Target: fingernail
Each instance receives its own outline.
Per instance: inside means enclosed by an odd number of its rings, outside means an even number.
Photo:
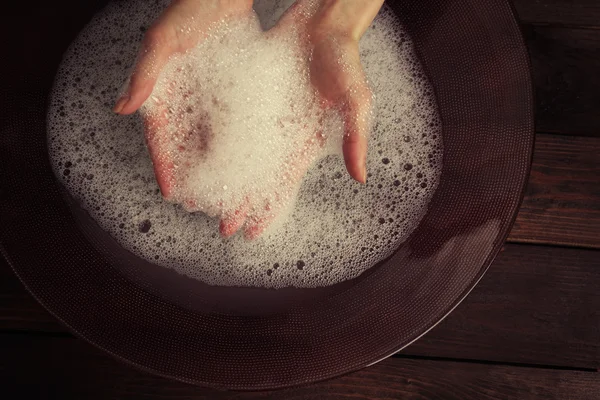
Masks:
[[[121,113],[121,112],[129,100],[130,99],[128,95],[122,95],[117,101],[113,109],[113,112],[118,114]]]
[[[366,165],[367,164],[363,165],[362,174],[362,183],[365,184],[366,184],[367,180],[367,172]]]

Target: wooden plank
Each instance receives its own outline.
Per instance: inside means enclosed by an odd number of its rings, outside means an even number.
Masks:
[[[484,277],[467,298],[455,311],[424,337],[405,350],[402,354],[485,360],[500,362],[554,365],[597,369],[600,363],[600,252],[595,250],[571,249],[543,246],[521,245],[506,245],[504,250],[496,259]]]
[[[507,245],[505,251],[500,254],[484,278],[462,304],[438,326],[402,353],[407,355],[486,360],[501,362],[555,365],[582,368],[597,368],[600,363],[600,278],[600,252],[593,250],[570,249],[525,245]],[[3,288],[8,294],[0,298],[0,330],[27,330],[51,332],[65,332],[41,307],[33,302],[15,280],[7,277],[3,281]]]
[[[523,23],[546,24],[552,24],[576,26],[585,26],[596,27],[600,26],[600,2],[596,0],[512,0],[515,6],[519,18]]]
[[[532,169],[525,197],[516,221],[509,237],[510,242],[527,243],[554,244],[595,248],[600,248],[600,138],[584,137],[571,137],[556,135],[543,135],[537,134]]]
[[[600,74],[600,29],[569,29],[549,27],[526,26],[523,30],[531,59],[536,98],[536,123],[538,132],[542,132],[596,136],[600,136]]]
[[[519,399],[558,399],[595,400],[600,390],[600,375],[596,372],[573,371],[473,364],[455,362],[390,358],[376,365],[350,375],[311,386],[275,392],[235,393],[205,389],[153,376],[136,370],[112,359],[77,339],[20,335],[0,335],[0,351],[3,355],[0,371],[3,393],[18,393],[20,398],[103,399],[163,399],[167,398],[190,399],[376,399],[429,399],[436,398],[464,400]]]

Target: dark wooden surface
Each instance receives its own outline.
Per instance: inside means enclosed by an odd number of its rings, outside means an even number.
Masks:
[[[533,72],[533,77],[536,93],[536,123],[538,131],[574,135],[600,136],[600,90],[600,78],[597,73],[600,68],[600,36],[597,28],[567,28],[550,26],[548,27],[525,25],[523,31],[529,50]]]
[[[426,360],[402,357],[392,357],[376,365],[348,376],[315,385],[277,392],[243,393],[229,393],[203,389],[157,377],[140,372],[107,357],[97,350],[74,338],[48,336],[0,334],[0,351],[3,355],[4,363],[0,365],[0,373],[6,382],[3,389],[20,394],[20,398],[93,399],[262,399],[358,399],[363,398],[386,399],[433,399],[474,400],[497,399],[550,399],[597,400],[600,387],[596,374],[585,371],[485,364],[445,360]],[[32,358],[38,362],[31,363]]]
[[[600,352],[600,308],[591,306],[600,304],[600,262],[598,251],[509,244],[496,260],[486,275],[461,306],[423,338],[401,353],[406,355],[513,363],[549,365],[588,369],[599,368]],[[69,336],[68,331],[31,298],[6,267],[0,269],[2,296],[0,300],[0,332],[33,332]]]
[[[527,190],[515,224],[508,239],[510,242],[547,244],[596,248],[600,247],[600,137],[590,137],[537,134],[532,167]],[[600,114],[600,105],[596,111]]]
[[[514,0],[515,7],[524,25],[523,30],[531,57],[536,94],[537,134],[532,172],[523,204],[507,244],[486,275],[470,295],[445,321],[400,354],[362,371],[321,384],[279,392],[240,394],[210,391],[148,375],[114,360],[70,334],[28,295],[4,261],[0,261],[0,387],[3,398],[78,399],[340,399],[344,398],[403,399],[600,399],[600,161],[600,0]],[[36,14],[41,26],[48,27],[48,42],[52,42],[51,23],[70,23],[60,20],[62,13],[51,7]]]
[[[600,8],[600,3],[596,0],[513,0],[516,10],[521,21],[526,24],[533,25],[552,25],[564,27],[597,27],[599,22]]]

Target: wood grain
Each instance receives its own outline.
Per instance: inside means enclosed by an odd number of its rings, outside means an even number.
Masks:
[[[513,0],[519,18],[523,23],[544,24],[551,24],[575,26],[579,26],[600,27],[600,3],[596,0]]]
[[[600,364],[600,259],[600,252],[593,250],[572,249],[527,245],[506,245],[505,249],[496,259],[484,277],[461,305],[441,323],[424,337],[406,349],[403,353],[413,355],[488,360],[498,362],[543,364],[587,368],[597,368]]]
[[[553,365],[581,368],[597,368],[600,363],[600,279],[600,252],[592,250],[568,249],[526,245],[507,245],[504,252],[499,255],[486,275],[464,302],[445,320],[402,353],[409,355],[444,357],[460,359],[476,359],[503,362]],[[53,318],[28,296],[15,279],[7,275],[2,281],[3,296],[0,300],[0,330],[27,330],[57,333],[66,331]]]
[[[232,393],[200,388],[143,373],[112,359],[79,339],[0,334],[0,351],[3,355],[0,372],[3,393],[18,393],[19,398],[98,399],[335,399],[430,399],[437,398],[450,400],[533,399],[567,399],[580,400],[595,399],[600,389],[600,375],[596,372],[570,371],[420,360],[390,358],[376,365],[341,378],[306,387],[275,392]]]
[[[547,27],[527,26],[523,29],[531,60],[536,99],[536,123],[538,132],[600,136],[600,71],[600,29],[574,29]]]
[[[561,245],[600,248],[600,137],[572,137],[556,135],[543,135],[537,134],[531,174],[524,199],[516,221],[510,234],[509,241],[523,243],[557,244]]]

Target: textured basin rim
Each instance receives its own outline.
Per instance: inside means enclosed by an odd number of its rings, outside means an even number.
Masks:
[[[533,126],[529,141],[529,156],[518,202],[512,211],[510,222],[502,233],[497,235],[500,239],[492,248],[486,260],[477,275],[467,288],[448,309],[440,319],[428,328],[424,330],[411,341],[398,347],[392,347],[389,351],[373,356],[374,361],[341,369],[320,379],[281,385],[266,385],[249,389],[235,386],[223,387],[206,382],[192,380],[162,373],[132,361],[106,349],[86,337],[46,306],[21,278],[3,245],[0,242],[0,252],[6,260],[15,274],[26,289],[49,313],[66,327],[76,336],[84,340],[103,352],[124,363],[134,367],[139,370],[158,376],[192,385],[215,389],[235,391],[262,391],[282,389],[314,384],[352,373],[376,364],[406,348],[422,337],[444,320],[468,295],[476,286],[483,277],[504,245],[517,216],[526,191],[528,179],[530,174],[535,140],[535,130]],[[531,62],[528,55],[525,61],[529,71],[528,79],[529,107],[532,112],[531,118],[533,119],[534,101],[534,91],[531,76]],[[523,49],[527,49],[514,5],[510,1],[506,1],[510,7],[513,21],[520,33],[518,39]]]

